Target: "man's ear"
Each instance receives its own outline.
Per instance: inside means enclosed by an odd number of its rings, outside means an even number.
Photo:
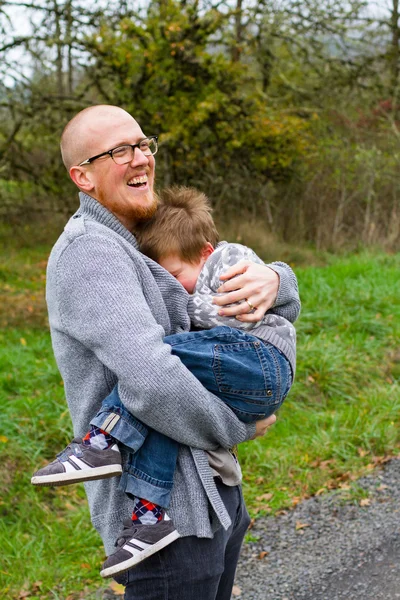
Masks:
[[[214,252],[214,248],[211,243],[207,242],[203,248],[202,251],[201,256],[203,260],[207,260],[208,257]]]
[[[94,185],[91,180],[91,174],[83,167],[76,166],[72,166],[69,171],[70,176],[72,180],[78,188],[85,192],[89,192],[94,189]]]

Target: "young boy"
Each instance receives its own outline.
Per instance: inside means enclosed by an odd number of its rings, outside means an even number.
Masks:
[[[188,293],[188,311],[194,330],[164,337],[171,350],[200,381],[210,391],[226,402],[240,420],[249,423],[268,417],[280,407],[291,387],[295,370],[296,335],[292,322],[298,314],[298,305],[288,304],[279,305],[279,296],[275,306],[257,323],[245,323],[235,318],[219,315],[219,307],[212,303],[221,284],[220,275],[243,258],[264,264],[252,250],[240,244],[218,243],[218,237],[207,198],[195,189],[174,187],[164,191],[155,217],[136,232],[141,251],[157,262],[181,283]],[[101,572],[102,577],[114,576],[128,569],[177,539],[179,535],[165,511],[169,504],[179,444],[154,430],[150,430],[124,408],[116,385],[91,423],[91,429],[83,439],[74,439],[54,461],[35,473],[31,480],[34,485],[62,485],[119,475],[122,471],[118,441],[131,451],[121,478],[121,489],[134,498],[134,508],[131,520],[125,523],[125,529],[117,542],[118,550],[107,559]],[[270,268],[280,270],[284,263],[271,263]],[[250,311],[257,309],[246,299]]]

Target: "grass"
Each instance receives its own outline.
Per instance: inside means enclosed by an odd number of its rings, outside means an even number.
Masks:
[[[400,354],[398,344],[400,333],[400,303],[398,277],[400,255],[366,254],[330,259],[328,266],[296,269],[300,285],[303,308],[297,327],[298,339],[298,364],[295,384],[278,417],[278,423],[264,439],[241,445],[240,452],[245,482],[245,494],[253,512],[271,512],[292,506],[304,497],[340,486],[356,478],[391,454],[399,452],[400,376]],[[262,501],[261,486],[268,488],[274,494],[267,503]]]
[[[398,281],[400,255],[387,255],[378,252],[338,257],[318,257],[313,266],[296,266],[304,309],[298,324],[298,365],[295,385],[280,412],[278,422],[264,439],[243,444],[240,449],[246,499],[253,515],[286,510],[307,496],[343,488],[355,502],[362,497],[355,483],[356,478],[399,451],[400,377],[400,291]],[[24,240],[9,240],[8,258],[0,265],[0,396],[3,426],[0,431],[0,599],[15,600],[22,598],[73,600],[99,598],[94,591],[106,586],[97,573],[103,557],[101,542],[91,525],[82,486],[35,489],[29,484],[31,473],[63,447],[72,433],[61,380],[54,362],[46,320],[43,292],[48,244],[35,246]],[[286,260],[303,256],[308,264],[310,254],[286,248]]]

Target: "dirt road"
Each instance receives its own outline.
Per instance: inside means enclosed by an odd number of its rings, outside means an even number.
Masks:
[[[259,539],[244,546],[238,571],[234,599],[246,600],[400,600],[400,459],[395,459],[386,464],[384,468],[359,481],[357,485],[363,490],[364,501],[348,498],[348,492],[336,492],[307,500],[286,515],[275,518],[259,518],[250,533]]]

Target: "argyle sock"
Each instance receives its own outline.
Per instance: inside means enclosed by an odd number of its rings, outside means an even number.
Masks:
[[[116,442],[114,438],[108,433],[95,426],[91,425],[91,428],[83,438],[83,445],[90,446],[97,449],[102,450],[108,449]]]
[[[141,498],[135,497],[135,503],[132,515],[132,521],[135,523],[145,524],[147,525],[151,524],[155,524],[163,519],[164,515],[164,509],[158,505]]]

